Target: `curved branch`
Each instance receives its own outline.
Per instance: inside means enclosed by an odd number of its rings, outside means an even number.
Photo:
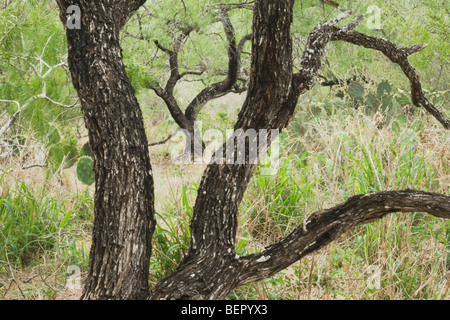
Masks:
[[[411,95],[413,104],[417,107],[423,107],[441,123],[446,129],[450,129],[450,120],[433,105],[425,95],[422,89],[419,76],[411,65],[408,60],[408,56],[425,48],[426,44],[413,45],[405,48],[400,48],[388,40],[369,36],[353,30],[349,31],[337,27],[332,34],[331,41],[336,41],[340,40],[382,52],[389,59],[400,66],[403,72],[410,82],[411,88]]]
[[[326,45],[330,41],[343,41],[367,48],[376,50],[381,52],[393,62],[399,65],[411,84],[411,95],[413,104],[418,107],[423,107],[439,121],[446,129],[450,129],[450,120],[430,102],[423,92],[419,76],[411,65],[408,60],[408,56],[421,50],[427,46],[424,44],[413,45],[405,48],[400,48],[386,39],[369,36],[357,31],[352,30],[364,19],[361,15],[355,18],[351,23],[344,27],[336,27],[336,23],[349,17],[351,13],[350,10],[342,13],[334,19],[323,24],[319,24],[311,33],[307,42],[306,48],[303,54],[301,63],[302,67],[299,73],[294,76],[300,79],[300,87],[296,88],[302,92],[311,89],[316,83],[320,67],[325,54],[324,50]]]
[[[115,11],[119,11],[123,14],[119,15],[116,15],[116,20],[119,24],[119,29],[123,27],[127,22],[146,1],[147,0],[117,0],[112,2],[112,4],[114,7]]]
[[[155,41],[156,46],[161,50],[169,55],[169,62],[171,74],[166,84],[165,89],[169,94],[172,94],[177,82],[181,79],[179,69],[178,55],[186,38],[187,38],[194,29],[194,27],[190,25],[182,29],[182,33],[175,39],[171,50],[164,47],[157,41]]]
[[[191,102],[186,109],[186,115],[190,121],[195,121],[198,114],[205,105],[210,101],[231,92],[238,79],[241,62],[241,56],[245,43],[251,39],[251,34],[246,35],[240,40],[238,45],[236,45],[236,38],[235,31],[228,13],[224,8],[221,11],[220,21],[222,22],[228,43],[228,67],[226,77],[223,81],[217,82],[202,90]]]
[[[192,25],[187,27],[182,29],[182,33],[175,39],[173,44],[172,49],[164,48],[156,39],[154,42],[159,49],[169,55],[169,64],[171,72],[170,76],[164,88],[163,88],[158,84],[148,84],[149,88],[153,90],[156,94],[164,100],[172,116],[179,126],[185,129],[194,128],[182,111],[177,102],[173,93],[176,85],[180,79],[188,73],[180,74],[178,56],[183,44],[185,40],[195,28]],[[195,72],[188,72],[191,74]]]
[[[425,212],[436,217],[450,219],[450,196],[407,189],[402,191],[389,191],[369,194],[357,195],[351,198],[346,202],[326,211],[314,213],[292,232],[279,242],[270,246],[262,252],[237,259],[242,264],[239,276],[240,285],[263,279],[274,274],[299,260],[308,254],[328,244],[353,227],[380,219],[393,212]]]

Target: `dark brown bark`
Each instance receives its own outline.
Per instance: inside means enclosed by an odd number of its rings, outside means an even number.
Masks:
[[[152,289],[150,299],[221,299],[235,287],[270,276],[297,261],[307,254],[324,246],[354,226],[381,218],[389,213],[423,211],[439,217],[450,218],[450,196],[407,190],[356,196],[345,203],[327,211],[313,215],[283,240],[269,247],[261,253],[241,258],[236,257],[235,244],[238,208],[256,165],[248,162],[244,164],[209,164],[202,178],[194,208],[194,214],[191,226],[191,243],[187,254],[175,272]],[[346,11],[334,19],[318,26],[310,35],[301,63],[302,69],[298,74],[292,74],[292,53],[290,31],[293,1],[264,2],[256,0],[253,25],[252,69],[247,98],[240,113],[235,129],[263,129],[274,128],[281,130],[286,127],[294,111],[299,95],[315,86],[328,41],[336,40],[336,33],[350,34],[360,21],[359,17],[343,28],[334,27],[339,22],[351,14]],[[373,38],[374,48],[378,48],[378,39]]]
[[[83,292],[82,299],[141,299],[146,297],[148,290],[149,263],[151,252],[151,239],[155,223],[153,218],[154,214],[153,181],[145,131],[141,111],[130,82],[126,74],[119,42],[119,31],[129,18],[145,1],[68,1],[58,0],[63,23],[65,23],[67,6],[77,4],[81,10],[81,29],[66,29],[68,44],[68,60],[74,86],[77,90],[89,135],[89,141],[93,155],[95,176],[94,221],[93,234],[88,275]]]
[[[331,209],[315,213],[308,217],[305,221],[282,240],[270,246],[260,253],[239,259],[242,264],[239,277],[241,285],[263,279],[272,275],[296,262],[308,254],[319,249],[335,240],[341,235],[358,225],[372,222],[382,218],[391,213],[398,212],[425,212],[440,218],[450,219],[450,197],[440,194],[409,190],[400,191],[389,191],[370,194],[358,195],[351,198],[346,202]]]
[[[426,44],[414,45],[403,48],[399,48],[389,40],[372,37],[356,31],[343,28],[334,27],[329,32],[332,41],[345,41],[357,45],[376,50],[381,52],[394,63],[400,66],[401,69],[410,82],[411,88],[411,96],[413,104],[417,107],[423,107],[441,123],[445,129],[450,129],[450,120],[439,110],[433,105],[425,95],[423,91],[419,76],[409,62],[407,57],[425,48]],[[354,20],[355,26],[362,20],[362,15]]]
[[[188,253],[176,272],[161,282],[152,290],[151,299],[221,299],[238,284],[234,268],[238,208],[256,164],[210,164],[205,171],[198,191],[191,228],[191,243]],[[251,129],[284,128],[293,113],[298,96],[298,90],[291,90],[293,80],[292,69],[292,48],[290,30],[294,0],[273,2],[256,1],[253,24],[252,61],[251,77],[247,96],[234,129]]]
[[[146,297],[152,234],[154,229],[153,182],[141,112],[123,65],[119,40],[119,30],[133,12],[139,8],[143,1],[127,1],[125,10],[123,1],[105,1],[101,2],[77,1],[82,11],[82,30],[67,30],[69,50],[69,64],[75,88],[78,92],[87,127],[95,165],[96,183],[94,228],[89,271],[83,295],[84,299],[138,299]],[[426,212],[441,218],[450,218],[450,196],[410,190],[382,192],[374,194],[355,196],[345,203],[311,216],[286,237],[258,254],[236,257],[235,242],[238,220],[238,208],[256,165],[249,156],[250,140],[241,151],[233,142],[232,147],[236,156],[244,150],[246,160],[240,164],[209,163],[198,190],[191,227],[191,242],[188,252],[174,273],[156,285],[148,296],[153,299],[221,299],[238,286],[270,276],[334,240],[352,227],[379,219],[392,212]],[[283,130],[291,119],[300,94],[315,86],[327,42],[341,40],[381,51],[394,62],[400,65],[412,84],[413,101],[424,107],[446,126],[447,121],[439,111],[435,112],[421,90],[419,80],[407,61],[407,56],[419,50],[424,46],[415,46],[399,49],[386,40],[368,37],[353,30],[361,20],[360,16],[345,27],[336,27],[336,23],[348,17],[350,13],[346,11],[334,19],[318,26],[309,37],[299,73],[292,74],[292,46],[290,30],[294,0],[278,1],[256,0],[254,10],[252,49],[252,63],[248,93],[235,126],[236,131],[255,130],[257,134],[269,129]],[[57,0],[61,10],[61,19],[65,21],[67,1]],[[215,154],[218,159],[222,158],[227,145]],[[259,139],[258,148],[267,151],[263,140]],[[169,89],[159,89],[162,95],[168,92],[173,84],[169,83]],[[180,77],[180,73],[172,73],[174,79]]]

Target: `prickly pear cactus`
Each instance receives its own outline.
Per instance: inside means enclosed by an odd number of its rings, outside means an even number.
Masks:
[[[93,169],[93,161],[91,157],[84,156],[86,157],[81,157],[78,161],[76,170],[77,176],[78,179],[84,184],[88,185],[92,185],[95,181],[95,177]]]
[[[362,100],[364,96],[365,89],[364,88],[360,83],[356,82],[352,82],[349,86],[348,91],[349,94],[353,99],[358,100]]]
[[[83,156],[87,156],[92,157],[92,152],[90,148],[90,146],[88,142],[86,142],[82,147],[80,151],[80,155]]]
[[[367,107],[368,114],[375,114],[381,104],[381,103],[374,94],[370,93],[365,97],[365,103]]]
[[[386,94],[390,94],[390,93],[392,90],[392,88],[388,81],[383,81],[378,85],[377,90],[377,94],[380,99]]]

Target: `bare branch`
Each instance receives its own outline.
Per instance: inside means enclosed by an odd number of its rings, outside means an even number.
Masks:
[[[166,48],[160,44],[158,40],[155,40],[154,42],[155,44],[158,48],[159,49],[164,52],[168,54],[173,54],[173,51],[169,49]]]
[[[67,64],[65,62],[61,62],[53,66],[49,66],[42,58],[45,52],[45,49],[50,41],[51,37],[49,37],[41,55],[42,56],[37,57],[40,66],[39,69],[34,65],[30,63],[34,73],[41,79],[42,83],[42,93],[34,96],[30,98],[22,105],[17,101],[9,100],[0,100],[0,102],[9,103],[13,103],[17,105],[17,110],[9,119],[0,129],[0,137],[12,126],[13,126],[18,118],[29,106],[33,102],[37,99],[44,99],[48,101],[53,104],[63,108],[68,109],[78,106],[77,101],[71,105],[65,105],[61,103],[55,101],[48,97],[46,93],[47,89],[45,80],[50,74],[53,70]],[[45,74],[42,74],[43,70],[42,65],[49,67]]]
[[[150,147],[164,144],[166,143],[176,135],[179,131],[180,130],[176,130],[175,132],[170,135],[165,139],[158,142],[151,143],[150,142],[148,146]]]
[[[323,4],[324,3],[330,5],[336,8],[340,5],[339,4],[331,0],[321,0]]]
[[[217,6],[221,8],[221,10],[229,11],[231,10],[240,8],[245,9],[253,10],[255,1],[246,1],[248,2],[238,3],[217,3],[209,5],[209,7],[212,7]]]
[[[314,213],[292,232],[279,242],[269,247],[260,253],[243,257],[237,260],[242,264],[242,270],[239,277],[241,285],[262,279],[274,274],[299,260],[308,254],[328,244],[355,226],[375,221],[395,212],[423,212],[428,213],[436,217],[450,219],[450,196],[407,189],[402,191],[390,191],[354,196],[346,202],[326,211]]]
[[[47,165],[45,164],[31,164],[33,165],[22,166],[22,169],[25,170],[38,167],[41,168],[47,167]]]
[[[179,75],[179,79],[180,79],[187,75],[198,75],[198,76],[202,75],[205,71],[204,69],[200,71],[188,71],[184,72]]]
[[[417,107],[423,107],[441,123],[446,129],[450,129],[450,120],[430,102],[423,92],[419,76],[411,65],[408,60],[408,56],[425,48],[425,44],[414,45],[406,48],[399,48],[391,42],[385,39],[368,36],[362,33],[355,31],[348,31],[335,27],[331,39],[333,41],[342,40],[357,45],[376,50],[381,52],[393,62],[399,65],[405,75],[410,80],[412,102]]]
[[[65,105],[58,102],[53,101],[52,99],[45,95],[43,96],[38,96],[41,98],[46,100],[55,105],[65,109],[71,109],[80,106],[78,103],[79,99],[78,99],[71,105]]]
[[[229,16],[228,11],[222,9],[220,20],[222,22],[228,43],[228,67],[226,77],[224,80],[212,84],[208,87],[202,90],[191,102],[186,109],[186,115],[190,121],[194,121],[201,110],[208,102],[224,95],[232,91],[238,79],[241,62],[241,56],[245,43],[251,39],[252,35],[248,34],[241,39],[238,45],[236,45],[236,38],[235,31]]]
[[[19,102],[15,101],[7,100],[0,100],[0,102],[11,103],[15,103],[18,107],[18,109],[9,119],[0,129],[0,137],[12,126],[13,126],[15,122],[22,112],[26,110],[26,109],[30,104],[32,102],[39,97],[39,95],[37,96],[31,97],[25,104],[21,106]]]
[[[359,16],[345,27],[339,27],[335,26],[336,23],[350,16],[350,10],[340,14],[338,17],[323,24],[319,24],[311,33],[307,42],[306,48],[302,56],[301,69],[299,73],[295,75],[300,84],[298,90],[303,91],[309,90],[315,85],[322,62],[325,54],[324,50],[326,45],[330,41],[345,41],[360,46],[376,50],[381,52],[393,62],[399,65],[404,73],[410,81],[412,101],[415,106],[419,107],[423,107],[439,121],[446,129],[450,129],[450,120],[431,103],[425,95],[422,89],[419,76],[411,65],[408,60],[408,56],[423,49],[427,46],[423,44],[410,46],[405,48],[399,48],[394,44],[386,39],[369,36],[353,30],[362,20],[362,16]]]

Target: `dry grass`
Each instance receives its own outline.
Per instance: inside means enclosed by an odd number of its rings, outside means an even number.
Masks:
[[[241,254],[254,252],[275,241],[301,222],[303,217],[315,211],[334,206],[355,193],[404,188],[413,182],[412,188],[448,193],[450,184],[449,157],[450,135],[428,117],[421,117],[424,128],[408,136],[408,127],[396,136],[388,125],[380,126],[379,118],[366,116],[361,113],[351,114],[342,113],[334,118],[319,116],[312,120],[307,132],[301,136],[295,136],[289,130],[284,142],[285,157],[296,152],[293,143],[300,140],[308,152],[304,167],[298,166],[298,161],[292,157],[281,170],[288,170],[290,179],[283,187],[274,175],[265,186],[255,177],[246,193],[241,212],[238,242],[243,244]],[[450,255],[447,236],[450,232],[450,223],[420,214],[410,215],[394,214],[382,220],[350,231],[337,241],[307,257],[271,278],[235,290],[230,294],[229,299],[450,299],[449,259]],[[78,299],[82,289],[69,290],[64,288],[66,261],[54,253],[35,258],[37,263],[25,269],[3,268],[0,272],[0,296],[4,299]],[[188,208],[183,203],[183,191],[190,206],[194,204],[196,191],[186,192],[186,187],[196,187],[200,181],[205,165],[175,165],[167,154],[171,147],[169,144],[151,150],[152,166],[155,183],[156,211],[160,214],[186,217]],[[87,188],[78,182],[73,168],[59,172],[49,179],[45,179],[45,170],[40,168],[22,169],[22,159],[14,159],[15,163],[3,161],[2,169],[12,163],[16,165],[5,177],[0,194],[4,197],[8,188],[13,188],[21,181],[26,181],[32,190],[40,190],[45,185],[47,195],[63,200],[67,209],[75,202],[71,195],[84,193]],[[296,209],[277,216],[274,208],[283,209],[275,203],[280,198],[284,199],[302,190]],[[188,228],[182,218],[176,228],[181,232]],[[84,244],[89,247],[89,232],[85,232]],[[305,192],[305,182],[316,182]],[[364,168],[371,174],[371,180],[363,175]],[[27,159],[27,163],[38,163],[40,159]],[[149,129],[148,136],[155,137],[157,133]],[[300,189],[293,188],[294,181],[299,185]],[[412,124],[416,116],[409,120],[408,126]]]

